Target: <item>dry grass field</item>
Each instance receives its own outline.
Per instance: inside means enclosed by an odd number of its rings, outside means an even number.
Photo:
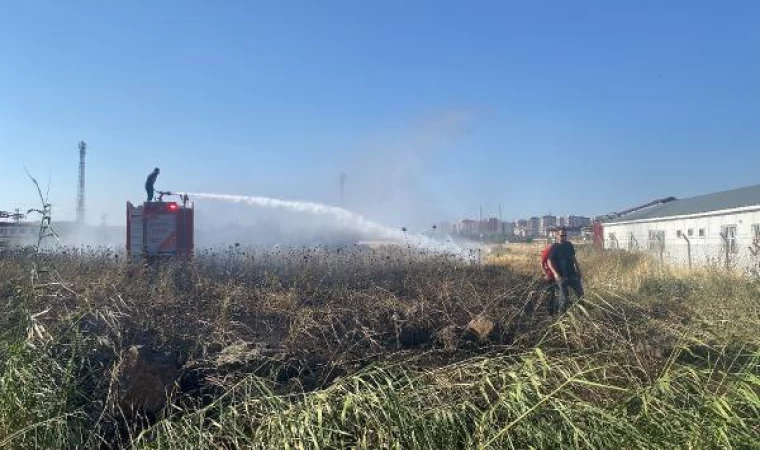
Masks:
[[[37,256],[32,252],[4,253],[0,262],[0,448],[193,448],[386,449],[484,448],[757,448],[760,438],[760,281],[718,271],[676,272],[637,255],[579,250],[588,296],[562,316],[550,317],[543,306],[536,249],[494,249],[482,264],[407,250],[344,248],[207,251],[190,261],[146,265],[127,264],[114,253],[71,251]]]

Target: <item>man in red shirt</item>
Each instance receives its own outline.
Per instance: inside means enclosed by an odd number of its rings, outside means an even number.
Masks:
[[[544,249],[541,253],[541,267],[544,273],[545,292],[546,292],[548,310],[551,315],[555,315],[558,309],[556,295],[556,282],[554,273],[549,265],[548,260],[553,249],[558,243],[552,243],[544,248]]]

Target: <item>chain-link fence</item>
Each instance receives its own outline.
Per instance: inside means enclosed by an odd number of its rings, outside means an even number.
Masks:
[[[647,239],[638,239],[634,236],[630,236],[625,239],[618,239],[614,235],[605,239],[604,248],[610,250],[622,250],[648,253],[661,262],[693,267],[715,267],[758,271],[760,267],[760,241],[753,236],[742,236],[725,232],[716,237],[690,237],[683,235],[666,239],[663,232],[656,231],[650,233]]]

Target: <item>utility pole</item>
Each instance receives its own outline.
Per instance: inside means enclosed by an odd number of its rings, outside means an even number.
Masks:
[[[725,266],[726,270],[729,270],[731,266],[730,261],[730,250],[728,236],[728,232],[727,230],[725,231],[720,233],[720,236],[723,241],[724,250],[725,254]]]
[[[482,205],[479,205],[479,212],[478,231],[481,242],[482,241],[484,240],[484,235],[485,227],[483,221],[483,216]]]
[[[502,217],[502,211],[501,204],[499,204],[498,207],[499,214],[498,233],[502,238],[504,237],[506,233],[505,232],[504,225]]]
[[[690,270],[692,267],[691,246],[690,240],[685,233],[680,234],[685,241],[686,241],[687,247],[687,256],[688,266]]]
[[[347,176],[345,172],[341,172],[339,177],[340,193],[340,206],[344,208],[345,194],[345,184]]]
[[[81,225],[84,223],[85,217],[85,158],[87,146],[86,142],[80,140],[78,147],[80,152],[79,173],[79,183],[77,197],[77,223]]]

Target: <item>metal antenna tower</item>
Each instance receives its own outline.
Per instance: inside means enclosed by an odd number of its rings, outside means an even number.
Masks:
[[[87,146],[86,142],[80,141],[78,145],[80,153],[79,171],[77,201],[77,223],[82,224],[85,218],[85,158]]]
[[[341,172],[339,181],[340,185],[340,206],[342,207],[344,206],[345,194],[345,184],[347,176],[345,172]]]

